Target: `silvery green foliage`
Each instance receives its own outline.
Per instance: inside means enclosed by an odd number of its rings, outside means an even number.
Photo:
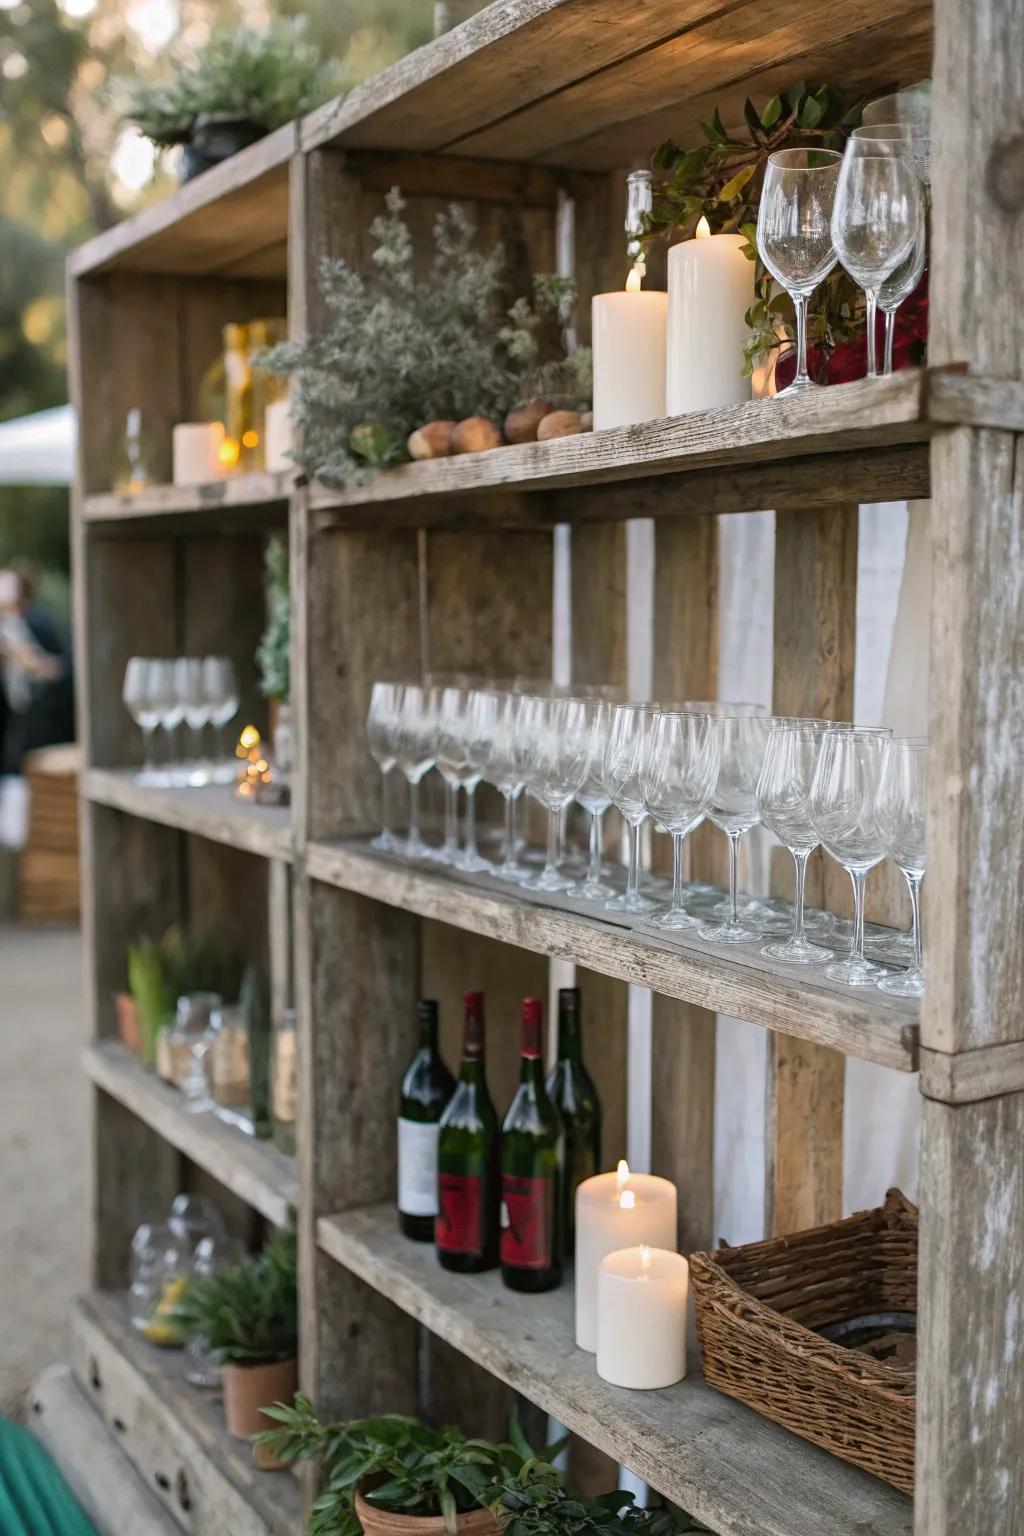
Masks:
[[[265,579],[266,625],[256,651],[256,660],[260,678],[260,692],[268,698],[287,703],[290,693],[290,600],[287,544],[282,536],[269,539],[265,553]]]
[[[475,226],[463,209],[453,203],[436,217],[433,260],[426,279],[415,275],[413,244],[399,188],[390,189],[385,210],[369,227],[375,244],[365,277],[340,259],[324,262],[322,277],[327,320],[324,329],[303,342],[279,345],[266,358],[272,371],[293,375],[293,415],[299,429],[301,465],[330,484],[353,484],[366,476],[370,466],[387,467],[405,459],[408,434],[430,420],[459,420],[479,414],[498,421],[524,398],[523,389],[553,364],[565,367],[563,332],[575,306],[575,289],[567,280],[546,276],[535,279],[533,302],[520,298],[508,309],[503,292],[506,259],[500,245],[485,253],[474,248]],[[584,358],[573,369],[579,376]]]

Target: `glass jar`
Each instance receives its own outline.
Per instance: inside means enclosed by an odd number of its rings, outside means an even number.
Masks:
[[[186,1341],[186,1331],[176,1317],[176,1310],[188,1285],[192,1246],[168,1223],[147,1224],[138,1227],[132,1240],[131,1255],[130,1310],[132,1324],[153,1344],[169,1348],[181,1348]]]
[[[191,1193],[180,1193],[172,1202],[167,1223],[191,1253],[199,1242],[208,1237],[220,1240],[226,1238],[226,1228],[223,1216],[217,1207],[205,1196]]]
[[[297,1054],[297,1018],[294,1009],[284,1009],[273,1030],[271,1076],[271,1108],[274,1143],[285,1153],[294,1156],[296,1148]]]
[[[241,1243],[234,1236],[203,1236],[195,1246],[190,1265],[190,1279],[204,1279],[213,1274],[241,1263],[246,1255]],[[204,1388],[219,1387],[221,1380],[221,1365],[201,1335],[193,1335],[188,1341],[186,1348],[185,1378],[191,1385]]]
[[[250,1100],[250,1074],[248,1029],[241,1008],[236,1007],[222,1007],[218,1013],[216,1030],[209,1059],[211,1092],[214,1103],[219,1107],[236,1109],[246,1107]]]
[[[197,1112],[209,1109],[212,1105],[207,1061],[215,1039],[222,1001],[218,993],[198,992],[178,998],[175,1020],[168,1042],[171,1069],[174,1083],[187,1096],[189,1110]]]

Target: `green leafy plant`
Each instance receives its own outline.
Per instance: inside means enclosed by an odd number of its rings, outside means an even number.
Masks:
[[[475,249],[475,226],[462,208],[453,204],[437,215],[433,232],[434,257],[427,277],[417,276],[412,235],[403,213],[405,205],[398,187],[389,190],[385,211],[369,226],[373,244],[365,276],[342,261],[327,261],[322,270],[326,326],[304,342],[285,342],[267,354],[264,364],[279,373],[294,375],[293,412],[300,433],[302,466],[334,485],[358,482],[370,466],[387,467],[406,459],[408,434],[430,420],[458,420],[477,415],[499,420],[553,367],[566,364],[564,331],[577,301],[572,283],[545,274],[534,279],[532,296],[509,300],[505,254],[500,244],[485,253]],[[573,354],[573,387],[587,386],[588,355]]]
[[[173,77],[165,83],[127,82],[123,88],[125,100],[122,116],[160,146],[187,142],[204,121],[234,121],[251,123],[268,132],[304,114],[339,91],[340,82],[335,63],[324,59],[318,47],[307,38],[304,18],[278,19],[263,29],[242,27],[215,32],[200,50],[171,54]]]
[[[267,1244],[260,1256],[208,1276],[192,1280],[175,1313],[176,1318],[191,1336],[200,1337],[223,1365],[252,1366],[294,1359],[298,1349],[298,1311],[296,1245],[294,1236],[285,1232]]]
[[[641,1508],[636,1506],[633,1493],[617,1489],[591,1500],[582,1500],[566,1489],[558,1471],[545,1461],[530,1460],[524,1464],[517,1476],[507,1481],[491,1505],[503,1536],[679,1536],[683,1533],[705,1532],[706,1528],[672,1506]]]
[[[768,156],[782,148],[816,147],[841,150],[852,128],[859,123],[863,102],[847,103],[842,93],[830,83],[813,88],[802,81],[772,98],[759,110],[749,98],[744,105],[745,137],[734,135],[725,128],[718,108],[701,127],[705,143],[683,149],[670,140],[661,145],[654,156],[655,171],[660,174],[645,238],[691,238],[703,216],[713,232],[740,232],[747,240],[746,252],[752,261],[751,306],[746,317],[752,333],[745,350],[745,372],[749,373],[776,349],[795,340],[795,313],[787,294],[772,294],[773,281],[755,252],[757,210]],[[826,351],[863,333],[865,323],[864,296],[842,269],[836,268],[818,289],[808,311],[808,345]]]
[[[288,555],[286,542],[281,536],[268,540],[265,553],[265,585],[266,625],[255,654],[260,677],[260,690],[264,697],[286,703],[290,693],[290,601]]]

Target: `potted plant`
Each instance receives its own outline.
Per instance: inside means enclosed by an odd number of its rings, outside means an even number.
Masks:
[[[201,1338],[221,1367],[227,1428],[232,1435],[246,1440],[266,1428],[265,1405],[292,1400],[297,1385],[298,1317],[296,1251],[294,1235],[284,1234],[269,1242],[259,1256],[192,1282],[181,1301],[180,1317],[191,1335]]]
[[[558,1471],[547,1462],[534,1460],[524,1464],[517,1476],[507,1481],[491,1504],[502,1536],[680,1536],[684,1533],[707,1533],[707,1528],[672,1506],[638,1508],[631,1492],[617,1489],[591,1500],[582,1500],[566,1489]]]
[[[126,86],[126,104],[122,116],[160,147],[184,145],[179,179],[184,182],[272,131],[300,116],[338,92],[339,84],[335,63],[324,60],[318,47],[306,38],[304,18],[280,19],[261,29],[242,27],[215,32],[202,49],[173,56],[174,75],[168,83],[129,82]]]
[[[265,588],[266,624],[256,652],[261,694],[269,700],[271,737],[275,764],[285,776],[293,767],[293,751],[290,697],[290,600],[288,554],[285,539],[275,536],[268,541],[265,553]]]

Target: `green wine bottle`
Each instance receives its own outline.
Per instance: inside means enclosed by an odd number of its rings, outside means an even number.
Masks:
[[[498,1261],[498,1216],[500,1177],[498,1122],[486,1084],[484,1051],[485,1039],[483,993],[472,991],[465,993],[465,1026],[463,1052],[458,1081],[441,1119],[438,1149],[438,1214],[435,1227],[435,1242],[442,1267],[467,1274],[495,1267]]]
[[[520,1082],[503,1124],[501,1146],[501,1262],[503,1282],[511,1289],[536,1293],[552,1289],[561,1283],[564,1211],[562,1194],[564,1139],[560,1115],[549,1097],[544,1081],[541,1050],[542,1004],[538,998],[525,998],[522,1007],[522,1052]]]
[[[423,999],[418,1003],[419,1047],[402,1080],[398,1126],[398,1206],[400,1227],[404,1234],[416,1241],[433,1241],[437,1213],[438,1149],[441,1117],[455,1087],[455,1081],[438,1052],[438,1006],[435,1000]]]
[[[574,1255],[574,1225],[576,1189],[582,1181],[598,1173],[601,1168],[602,1112],[597,1090],[582,1060],[580,988],[560,988],[558,996],[558,1059],[547,1079],[547,1091],[562,1119],[565,1139],[563,1194],[565,1258]]]

